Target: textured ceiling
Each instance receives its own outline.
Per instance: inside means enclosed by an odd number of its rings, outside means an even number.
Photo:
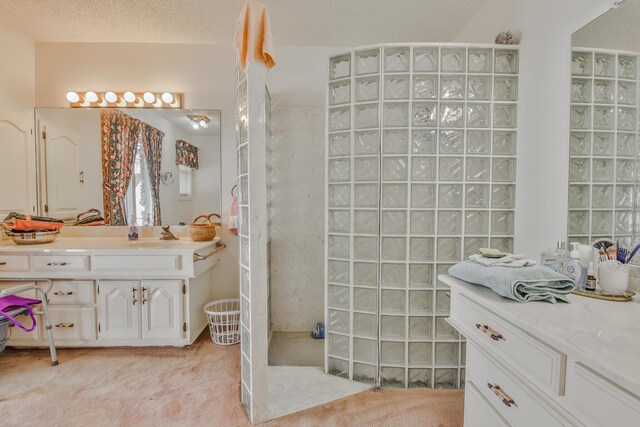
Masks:
[[[640,51],[640,0],[626,0],[616,9],[612,9],[605,13],[573,34],[572,44],[577,47],[589,47],[636,51]]]
[[[244,0],[0,0],[0,21],[39,42],[133,42],[200,43],[226,44],[232,41],[235,22]],[[451,41],[488,0],[264,0],[270,12],[274,41],[278,45],[305,46],[347,46],[387,42],[414,41]]]

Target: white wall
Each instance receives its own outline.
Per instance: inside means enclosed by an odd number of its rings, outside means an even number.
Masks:
[[[0,24],[0,58],[2,58],[2,65],[0,69],[0,109],[32,109],[35,101],[35,46],[34,41],[1,23]]]

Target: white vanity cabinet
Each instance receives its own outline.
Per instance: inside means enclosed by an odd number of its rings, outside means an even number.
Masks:
[[[640,418],[640,365],[637,360],[640,355],[640,324],[634,320],[640,318],[640,302],[621,303],[571,296],[572,304],[537,302],[522,304],[499,296],[489,289],[461,281],[442,274],[439,279],[451,287],[451,315],[448,320],[467,340],[464,425],[468,427],[507,426],[612,426],[621,427],[638,425]]]

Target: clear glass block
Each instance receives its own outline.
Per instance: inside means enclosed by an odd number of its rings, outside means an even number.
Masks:
[[[469,103],[467,106],[467,127],[480,128],[486,128],[490,127],[490,110],[491,106],[487,103],[481,104],[476,104]]]
[[[409,71],[409,59],[410,57],[409,48],[403,48],[385,48],[384,51],[385,72],[404,72]]]
[[[410,80],[409,75],[391,75],[385,77],[384,90],[384,98],[388,100],[407,99],[409,98],[410,90]]]
[[[491,136],[490,131],[476,130],[468,130],[467,133],[467,139],[466,150],[467,154],[471,154],[486,155],[490,154],[490,144]]]
[[[350,161],[347,157],[347,159],[335,159],[329,160],[329,182],[342,182],[350,180]]]
[[[440,98],[450,100],[465,100],[465,80],[464,76],[448,75],[442,75],[441,79]]]
[[[593,72],[593,62],[592,53],[588,52],[573,52],[572,57],[571,69],[572,75],[585,76],[591,76]]]
[[[248,138],[248,119],[246,111],[241,114],[240,115],[238,122],[239,122],[238,129],[238,138],[241,143],[247,142]]]
[[[491,207],[495,209],[515,209],[515,185],[500,184],[498,185],[492,185],[492,196]]]
[[[468,237],[464,239],[464,251],[463,258],[466,259],[471,255],[479,253],[479,248],[484,248],[488,247],[488,239],[481,237]],[[473,234],[471,233],[467,232],[467,234]]]
[[[584,209],[590,207],[590,189],[588,185],[570,185],[569,190],[569,207],[572,209]]]
[[[378,226],[378,212],[369,210],[354,210],[354,230],[356,234],[378,234],[379,227]]]
[[[432,317],[409,317],[409,339],[432,339]]]
[[[363,105],[357,105],[354,107],[355,123],[355,127],[358,129],[373,128],[378,127],[378,111],[379,109],[378,104],[365,104]]]
[[[382,184],[382,208],[407,208],[407,193],[408,193],[406,184]]]
[[[404,288],[406,285],[406,264],[402,263],[382,263],[381,268],[381,285],[387,287],[395,287]]]
[[[516,172],[516,158],[492,158],[492,180],[495,182],[515,182]]]
[[[360,51],[355,53],[355,69],[357,75],[368,74],[374,74],[379,72],[379,53],[380,55],[379,49]]]
[[[636,131],[636,114],[637,108],[621,107],[618,108],[617,131]]]
[[[493,126],[497,128],[516,128],[517,124],[517,106],[508,104],[500,104],[498,105],[494,105],[493,120]]]
[[[446,317],[437,316],[435,319],[435,339],[456,339],[458,336],[456,330],[446,321]]]
[[[353,380],[364,383],[375,385],[377,376],[377,370],[375,366],[371,365],[354,362],[353,367]]]
[[[378,348],[376,340],[371,340],[360,338],[353,338],[353,359],[359,361],[371,363],[377,363]]]
[[[462,211],[438,211],[438,235],[456,235],[462,233]]]
[[[436,177],[436,158],[434,157],[413,156],[411,160],[411,176],[412,180],[417,181],[434,181]]]
[[[389,367],[381,367],[381,382],[383,387],[398,388],[405,388],[405,368]]]
[[[488,223],[489,215],[487,211],[465,211],[465,234],[470,235],[487,235],[489,230]]]
[[[489,186],[480,184],[467,184],[465,194],[466,192],[466,208],[489,208]]]
[[[594,75],[597,77],[614,77],[615,73],[615,59],[614,55],[605,54],[599,53],[595,53],[594,70]]]
[[[381,292],[381,312],[389,314],[400,314],[405,313],[406,295],[405,291],[401,290],[390,290],[382,289]]]
[[[439,161],[439,181],[462,181],[463,173],[463,157],[441,157]]]
[[[250,254],[250,244],[249,239],[245,237],[241,237],[240,242],[240,258],[241,264],[245,266],[249,266]]]
[[[592,234],[612,235],[613,227],[613,212],[609,211],[592,211]]]
[[[329,93],[329,99],[330,105],[344,104],[350,102],[351,86],[349,80],[345,81],[342,81],[330,84]]]
[[[409,285],[413,287],[431,287],[433,282],[433,266],[430,264],[410,264],[409,269]]]
[[[635,170],[635,163],[633,160],[623,159],[616,159],[616,182],[627,182],[629,183],[634,182]],[[612,172],[613,160],[606,159],[602,161],[605,162],[603,166],[606,166],[612,169],[608,169],[613,176]],[[594,169],[595,167],[595,163],[596,159],[594,159]],[[594,174],[595,176],[595,169]]]
[[[373,312],[377,312],[377,289],[358,288],[354,288],[354,310]]]
[[[619,133],[617,135],[617,157],[634,157],[636,154],[636,138],[635,134]]]
[[[386,210],[381,212],[382,221],[382,225],[381,230],[383,234],[406,234],[407,230],[407,211],[390,211]]]
[[[435,363],[438,367],[438,365],[458,365],[458,343],[453,343],[439,342],[435,344]]]
[[[587,103],[591,102],[591,92],[592,94],[591,85],[591,79],[581,79],[573,78],[571,84],[571,101],[579,103]]]
[[[429,388],[431,384],[431,369],[425,368],[412,368],[408,370],[409,381],[408,388]]]
[[[423,75],[413,75],[413,99],[437,99],[439,86],[438,85],[438,75],[436,74],[430,75],[427,74]]]
[[[616,211],[615,214],[615,230],[614,230],[616,234],[631,234],[633,231],[633,211]]]
[[[248,269],[244,267],[241,267],[241,294],[247,297],[249,297],[250,287],[250,273]]]
[[[589,159],[577,158],[571,158],[570,163],[569,172],[570,182],[590,182],[590,164]]]
[[[596,132],[593,135],[593,156],[614,156],[614,133]]]
[[[605,106],[593,106],[593,126],[594,130],[613,130],[615,125],[614,107]]]
[[[330,140],[329,145],[329,157],[348,156],[350,153],[350,133],[338,133],[336,134],[331,134],[329,137]]]
[[[439,188],[438,207],[441,208],[463,208],[463,190],[462,185],[458,184],[440,184]]]
[[[330,79],[335,79],[342,78],[350,76],[351,68],[351,54],[346,54],[340,56],[334,57],[330,59]]]
[[[616,185],[616,193],[615,204],[616,208],[633,208],[633,191],[634,187],[631,185]]]
[[[239,154],[240,174],[246,174],[248,171],[248,145],[244,145],[240,147]]]
[[[328,336],[328,351],[329,355],[333,356],[342,357],[349,357],[349,340],[348,336],[329,333]]]
[[[514,50],[496,50],[495,55],[494,73],[499,74],[517,74],[518,70],[518,52]]]
[[[589,129],[591,124],[591,109],[589,106],[577,105],[572,105],[570,115],[570,123],[571,129]]]
[[[354,179],[356,182],[361,181],[377,181],[378,179],[379,157],[363,157],[354,159]]]
[[[460,103],[450,104],[441,104],[441,126],[446,127],[464,127],[464,104]]]
[[[240,220],[239,234],[244,236],[248,236],[249,232],[249,224],[248,217],[249,219],[248,208],[246,207],[241,207],[240,210],[239,220]]]
[[[456,388],[457,382],[457,369],[434,369],[434,389],[447,389]]]
[[[389,127],[406,127],[408,124],[408,103],[384,103],[384,126]]]
[[[593,97],[595,103],[605,103],[610,104],[614,103],[615,97],[615,82],[612,80],[600,80],[596,79],[593,83]]]
[[[350,128],[350,107],[343,107],[341,108],[334,108],[329,111],[329,125],[330,131],[346,130]]]
[[[249,201],[248,176],[244,176],[240,178],[239,189],[239,199],[238,201],[239,205],[248,205]]]
[[[466,68],[465,65],[466,60],[465,48],[445,47],[441,47],[441,72],[464,72]]]
[[[331,374],[342,378],[349,379],[349,362],[344,360],[328,357],[328,372]]]
[[[353,331],[354,335],[365,337],[376,338],[378,326],[377,325],[377,315],[358,313],[353,313]]]
[[[414,102],[412,112],[412,122],[413,126],[424,127],[435,127],[437,124],[437,103],[433,102],[421,102],[423,103]]]
[[[378,237],[354,237],[354,255],[355,259],[364,260],[378,260]]]
[[[448,274],[449,268],[455,264],[451,263],[448,263],[446,264],[438,264],[436,267],[436,276],[443,274]],[[436,287],[439,288],[450,289],[450,287],[442,282],[441,280],[437,279],[436,283]]]
[[[461,342],[460,345],[460,362],[461,366],[465,366],[466,364],[466,342]]]
[[[463,154],[464,144],[464,137],[463,131],[453,130],[440,130],[439,146],[439,150],[440,154]]]
[[[420,314],[431,313],[433,309],[433,292],[429,290],[414,290],[409,292],[409,312],[415,314]]]
[[[618,78],[636,78],[637,60],[635,56],[619,55],[618,58]]]
[[[467,157],[466,162],[466,181],[489,181],[489,158],[475,157]]]
[[[438,47],[425,47],[423,48],[414,48],[414,52],[413,61],[414,59],[413,70],[415,72],[438,72]]]
[[[377,287],[378,281],[377,277],[378,273],[378,267],[377,263],[367,262],[353,262],[354,276],[354,283],[359,286]]]
[[[349,264],[347,261],[343,261],[330,260],[328,263],[328,277],[330,282],[348,284],[349,282]]]
[[[246,326],[248,326],[250,322],[250,305],[249,300],[242,296],[241,301],[241,323]]]
[[[499,101],[518,101],[518,77],[512,77],[498,76],[494,78],[494,100]]]
[[[509,253],[513,253],[513,238],[509,237],[492,237],[490,240],[490,247],[497,249],[501,251]]]
[[[251,345],[250,338],[250,333],[248,329],[246,327],[242,326],[241,339],[241,343],[242,351],[246,356],[246,354],[250,354]]]
[[[452,237],[440,237],[437,241],[437,257],[438,261],[459,261],[461,257],[461,239]]]
[[[342,236],[328,235],[328,253],[330,258],[339,258],[348,259],[350,255],[350,238],[347,236]]]
[[[408,130],[395,130],[385,130],[383,133],[383,154],[408,154]]]
[[[380,318],[381,326],[380,337],[384,339],[405,339],[406,335],[405,326],[405,316],[395,316],[381,315]]]
[[[585,132],[572,131],[570,135],[570,154],[573,156],[587,156],[591,154],[591,133]]]
[[[330,307],[337,308],[342,308],[347,309],[350,307],[350,303],[349,288],[344,286],[328,285],[328,303]]]
[[[418,130],[412,130],[412,153],[417,154],[435,154],[436,150],[437,130],[425,130],[422,129]]]
[[[493,211],[491,214],[491,234],[496,235],[510,235],[514,234],[514,211]]]
[[[411,184],[411,208],[435,208],[436,192],[435,185],[431,184]]]
[[[368,77],[366,78],[360,78],[356,79],[355,84],[355,101],[358,102],[375,101],[379,99],[379,77]]]
[[[635,82],[618,81],[618,103],[621,104],[631,105],[635,105],[636,101],[637,86]]]
[[[365,207],[374,208],[378,206],[378,188],[377,184],[356,184],[354,192],[355,192],[355,207]]]
[[[448,290],[437,290],[436,293],[436,300],[435,309],[437,313],[448,313],[450,308],[450,299]]]
[[[329,332],[330,331],[345,333],[350,333],[349,311],[328,310],[329,323],[328,328]]]
[[[356,155],[369,155],[378,154],[379,140],[379,134],[377,130],[373,131],[360,131],[354,133],[354,150]]]
[[[413,261],[433,261],[434,257],[434,239],[430,237],[410,237],[410,259]]]
[[[492,49],[469,48],[468,55],[468,73],[489,73],[492,71],[493,59]]]
[[[389,260],[406,260],[406,238],[402,237],[382,237],[382,248],[381,253],[382,259]]]
[[[407,157],[386,157],[382,159],[383,169],[383,181],[407,181]]]
[[[516,132],[508,131],[494,131],[493,136],[493,151],[492,151],[494,155],[511,155],[515,156],[516,154],[517,137]]]
[[[427,365],[431,364],[431,350],[432,344],[425,342],[410,342],[408,345],[409,360],[409,364],[414,365]]]
[[[613,204],[613,186],[609,185],[593,185],[592,190],[592,208],[610,208]]]

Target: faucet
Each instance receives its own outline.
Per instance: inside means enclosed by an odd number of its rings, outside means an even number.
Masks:
[[[170,226],[168,225],[163,225],[160,240],[179,240],[179,238],[174,235],[170,230]]]

